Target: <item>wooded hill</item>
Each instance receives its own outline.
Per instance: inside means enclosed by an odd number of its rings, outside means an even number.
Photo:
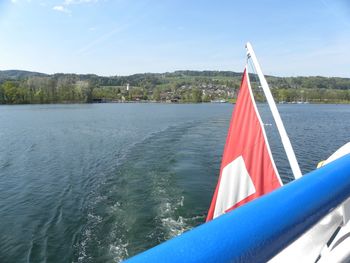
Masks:
[[[117,101],[140,101],[145,100],[183,102],[203,102],[220,99],[235,101],[240,84],[242,73],[227,71],[179,71],[163,73],[152,73],[136,74],[128,76],[116,76],[106,77],[89,74],[66,74],[60,73],[51,75],[34,72],[14,70],[0,71],[0,104],[52,103],[81,103]],[[276,101],[282,102],[307,101],[313,103],[350,103],[350,78],[328,77],[315,76],[311,77],[282,77],[268,76],[266,77]],[[252,86],[258,89],[258,84],[254,85],[254,80],[257,76],[251,75]],[[259,100],[259,92],[256,96]]]

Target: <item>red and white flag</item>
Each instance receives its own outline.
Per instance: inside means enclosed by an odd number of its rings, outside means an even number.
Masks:
[[[220,174],[218,182],[211,204],[206,221],[209,221],[223,214],[271,191],[281,186],[282,184],[272,157],[262,122],[256,106],[250,85],[247,70],[245,69],[242,80],[240,90],[231,120],[222,160]]]

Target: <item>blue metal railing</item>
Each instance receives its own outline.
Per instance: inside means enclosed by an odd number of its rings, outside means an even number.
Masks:
[[[127,263],[148,262],[266,262],[295,240],[327,214],[350,196],[350,155],[347,155],[284,186],[279,189],[218,218],[144,252],[128,260]]]

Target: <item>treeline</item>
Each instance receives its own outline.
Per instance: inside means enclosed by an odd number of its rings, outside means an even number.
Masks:
[[[235,101],[241,81],[241,73],[226,71],[178,71],[167,73],[149,73],[126,76],[101,77],[96,75],[60,74],[49,75],[40,73],[14,70],[9,71],[0,71],[0,104],[62,103],[88,103],[98,101],[136,101],[141,100],[193,102],[198,102],[222,99]],[[335,77],[329,78],[317,76],[313,77],[283,77],[266,76],[276,101],[282,102],[305,101],[319,103],[331,103],[335,102],[348,103],[350,99],[350,78],[339,78]],[[257,76],[251,76],[252,80]]]
[[[292,88],[273,88],[272,91],[274,97],[276,101],[281,102],[300,102],[321,103],[350,103],[350,89],[337,89],[315,88],[306,89]]]
[[[0,85],[0,104],[33,104],[56,103],[88,103],[93,101],[93,91],[97,84],[96,79],[82,80],[73,75],[73,76],[56,77],[58,76],[50,77],[51,76],[40,77],[30,77],[20,80],[9,80],[3,81]]]

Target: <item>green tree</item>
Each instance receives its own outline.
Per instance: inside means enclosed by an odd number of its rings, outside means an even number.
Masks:
[[[153,91],[153,97],[152,95],[153,99],[153,100],[158,101],[160,101],[160,90],[161,89],[157,88]]]
[[[5,100],[4,91],[3,85],[0,85],[0,104],[5,104]]]
[[[196,88],[192,90],[192,101],[197,103],[202,102],[202,94],[201,90],[200,90]]]
[[[14,82],[10,81],[7,81],[2,85],[3,89],[3,94],[5,103],[9,104],[20,103],[21,103],[21,99],[20,101],[21,96],[20,92],[17,87],[17,86]]]

